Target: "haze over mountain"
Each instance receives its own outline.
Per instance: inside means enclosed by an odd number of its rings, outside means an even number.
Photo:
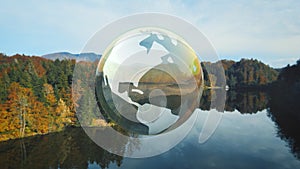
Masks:
[[[101,55],[100,55],[93,53],[88,53],[74,54],[67,52],[56,52],[58,53],[53,53],[44,55],[41,57],[46,58],[51,60],[60,59],[58,60],[69,59],[75,59],[77,61],[92,61],[92,62],[96,60],[101,58]]]

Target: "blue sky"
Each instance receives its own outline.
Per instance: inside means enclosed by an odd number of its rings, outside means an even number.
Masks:
[[[241,58],[253,58],[258,59],[268,64],[273,67],[282,67],[289,63],[293,64],[300,56],[300,1],[294,1],[290,0],[280,1],[275,0],[231,1],[214,0],[206,1],[194,1],[190,0],[182,1],[177,0],[173,1],[155,1],[151,0],[141,1],[111,1],[91,0],[87,1],[81,0],[29,0],[23,1],[9,0],[5,1],[1,0],[0,4],[0,52],[10,55],[17,53],[32,55],[41,55],[56,52],[67,51],[73,53],[80,53],[85,44],[92,35],[107,24],[124,16],[145,12],[160,12],[177,16],[182,18],[197,26],[208,38],[212,42],[221,58],[237,60]]]

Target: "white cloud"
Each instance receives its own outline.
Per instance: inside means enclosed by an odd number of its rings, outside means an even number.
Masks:
[[[258,0],[252,1],[225,1],[221,0],[203,1],[152,1],[148,0],[144,1],[108,1],[100,1],[96,0],[86,1],[70,1],[72,0],[60,1],[56,0],[50,1],[40,1],[36,0],[20,1],[11,0],[1,4],[2,8],[0,11],[0,22],[5,24],[0,26],[0,37],[7,40],[0,42],[3,52],[11,53],[18,52],[42,54],[55,51],[66,50],[76,53],[80,52],[86,41],[98,30],[105,25],[123,16],[144,12],[160,12],[175,15],[185,19],[195,25],[202,31],[203,31],[212,42],[220,55],[245,57],[252,55],[271,63],[272,56],[277,58],[286,57],[296,57],[300,56],[300,51],[297,49],[300,44],[300,13],[298,9],[300,5],[300,1],[278,1],[268,0],[262,1]]]

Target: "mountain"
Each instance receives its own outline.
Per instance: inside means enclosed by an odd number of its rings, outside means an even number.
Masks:
[[[92,61],[92,62],[101,58],[101,55],[100,55],[93,53],[85,53],[77,54],[73,54],[66,52],[57,52],[59,53],[55,53],[44,55],[41,57],[46,58],[51,60],[55,60],[57,59],[61,60],[66,59],[74,59],[78,62],[79,61]]]

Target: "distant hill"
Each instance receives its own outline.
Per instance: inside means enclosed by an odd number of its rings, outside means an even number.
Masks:
[[[61,60],[66,59],[74,59],[78,62],[79,61],[92,61],[92,62],[96,60],[101,58],[101,55],[100,55],[93,53],[85,53],[77,54],[73,54],[66,52],[57,52],[59,53],[55,53],[44,55],[41,57],[46,58],[51,60],[55,60],[57,59]]]
[[[273,87],[276,92],[278,91],[296,94],[296,92],[299,96],[300,92],[300,58],[295,65],[288,65],[280,70],[280,72],[277,80]],[[288,92],[287,91],[287,90],[291,90]]]
[[[224,79],[218,79],[217,77],[221,78],[225,77],[219,74],[223,72],[220,69],[224,68],[224,72],[226,77],[226,84],[231,88],[235,88],[264,87],[269,85],[277,80],[279,72],[271,67],[255,59],[242,59],[237,62],[230,60],[222,60],[215,63],[205,62],[202,63],[204,71],[204,75],[206,70],[210,70],[211,74],[210,75],[210,80],[214,80],[206,85],[215,86],[224,86]]]

